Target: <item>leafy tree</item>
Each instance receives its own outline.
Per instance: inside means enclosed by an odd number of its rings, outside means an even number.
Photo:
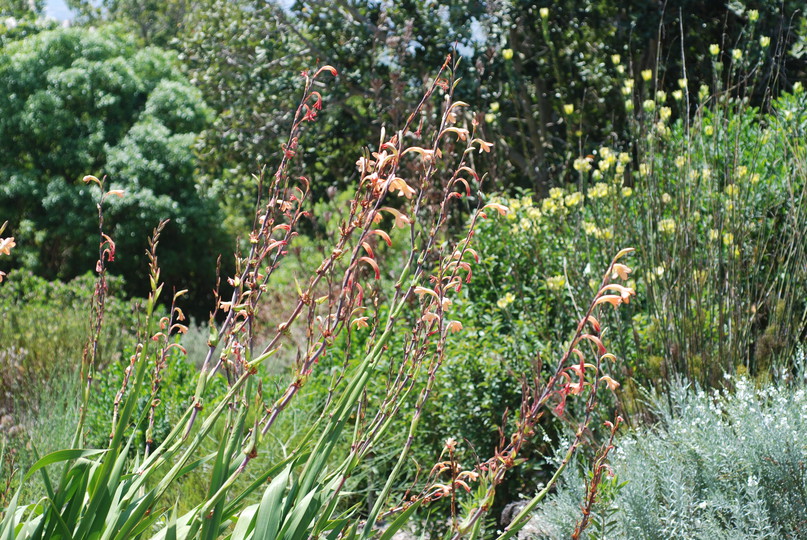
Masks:
[[[67,5],[76,13],[80,22],[87,24],[96,24],[106,22],[116,22],[124,24],[133,30],[141,41],[148,45],[155,45],[163,47],[170,46],[176,37],[183,32],[187,13],[192,9],[192,3],[187,0],[66,0]]]
[[[41,14],[44,8],[45,0],[0,0],[0,17],[29,18]]]
[[[464,59],[464,83],[458,90],[458,98],[490,106],[480,126],[486,139],[497,142],[488,170],[507,188],[525,187],[541,194],[564,179],[570,161],[582,151],[626,134],[629,115],[619,88],[625,78],[635,78],[637,92],[676,91],[685,66],[692,91],[714,79],[708,46],[719,43],[725,55],[748,39],[749,12],[758,10],[755,34],[773,37],[771,53],[795,50],[801,16],[796,2],[714,3],[679,0],[657,4],[642,1],[578,0],[516,2],[506,1],[454,0],[447,2],[300,1],[285,9],[268,2],[210,0],[195,7],[183,38],[184,54],[194,81],[219,114],[217,123],[205,133],[200,144],[210,186],[224,199],[241,202],[254,188],[249,176],[280,149],[279,128],[288,120],[276,111],[290,109],[288,99],[294,73],[318,61],[336,66],[340,73],[339,83],[328,90],[327,117],[307,136],[309,160],[318,162],[314,186],[321,196],[328,187],[349,184],[352,164],[360,153],[358,142],[368,126],[392,125],[413,103],[424,80],[454,46]],[[758,103],[789,84],[778,76],[781,61],[792,77],[804,72],[805,62],[791,55],[772,56],[754,77]],[[651,69],[651,81],[643,81],[641,71]],[[619,67],[610,59],[619,54]]]
[[[196,89],[177,70],[175,55],[153,47],[138,49],[133,38],[113,28],[49,30],[9,44],[0,57],[0,140],[4,141],[0,162],[0,214],[10,221],[20,249],[15,251],[15,264],[29,267],[45,277],[67,279],[91,269],[97,256],[96,190],[80,182],[85,174],[108,175],[110,188],[123,189],[126,193],[122,199],[109,198],[105,229],[117,242],[117,258],[111,269],[124,275],[130,293],[143,292],[146,261],[142,255],[151,229],[164,217],[172,220],[161,241],[163,273],[168,285],[208,292],[213,286],[216,253],[228,249],[222,241],[218,205],[198,193],[194,177],[197,162],[192,150],[197,133],[210,123],[210,112]]]

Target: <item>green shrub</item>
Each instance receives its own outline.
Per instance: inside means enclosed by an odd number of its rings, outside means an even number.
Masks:
[[[66,283],[46,280],[22,269],[9,273],[0,287],[0,350],[3,376],[0,380],[0,412],[11,413],[15,407],[24,406],[29,395],[38,401],[38,385],[46,383],[52,379],[63,380],[77,375],[89,327],[90,305],[94,283],[92,275],[86,274]],[[112,277],[109,281],[109,296],[106,311],[107,326],[103,330],[99,344],[99,367],[103,367],[119,359],[123,347],[136,333],[137,324],[134,309],[136,301],[128,302],[121,300],[122,279]]]
[[[124,277],[127,294],[141,296],[146,292],[144,252],[149,231],[163,217],[173,220],[164,233],[163,273],[169,288],[194,288],[189,312],[198,310],[214,284],[216,255],[229,244],[223,237],[218,205],[198,192],[194,178],[197,161],[193,151],[195,136],[211,122],[211,114],[200,94],[180,72],[175,54],[153,47],[139,48],[134,38],[115,25],[101,28],[60,28],[44,31],[6,44],[0,57],[0,137],[4,146],[0,158],[0,214],[10,222],[7,233],[17,238],[18,248],[10,254],[12,266],[27,268],[48,279],[70,279],[93,268],[97,247],[94,203],[98,194],[96,188],[80,182],[85,175],[108,176],[110,185],[127,193],[127,197],[108,201],[106,229],[117,241],[117,261],[109,270]]]
[[[791,386],[764,385],[756,388],[748,378],[730,379],[734,389],[720,392],[707,392],[686,384],[676,384],[668,396],[657,395],[651,405],[659,418],[658,424],[628,433],[618,439],[610,460],[613,489],[594,506],[593,523],[609,523],[605,536],[592,535],[588,538],[662,539],[675,538],[746,538],[750,539],[799,538],[804,536],[807,502],[807,474],[804,464],[807,459],[807,392],[804,379]],[[579,468],[567,474],[560,489],[535,516],[531,525],[533,538],[569,538],[580,512],[584,478]]]

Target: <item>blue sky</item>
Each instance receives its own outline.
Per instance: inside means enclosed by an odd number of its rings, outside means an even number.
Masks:
[[[45,16],[60,20],[66,20],[71,18],[71,13],[64,0],[47,0],[45,10]]]

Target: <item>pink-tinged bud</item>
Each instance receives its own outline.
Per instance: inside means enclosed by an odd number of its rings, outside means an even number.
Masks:
[[[602,293],[608,291],[615,291],[619,293],[621,298],[624,303],[629,303],[632,296],[635,296],[635,291],[631,288],[625,287],[621,285],[617,284],[608,284],[603,287],[599,292]]]
[[[358,328],[366,328],[369,326],[367,322],[368,318],[367,316],[364,316],[354,319],[352,323],[353,327]]]
[[[615,391],[620,385],[620,384],[609,376],[605,375],[600,378],[600,381],[602,381],[606,383],[610,391]]]
[[[447,327],[447,331],[455,333],[460,331],[463,327],[461,323],[461,322],[455,320],[448,323]]]
[[[318,77],[323,71],[327,71],[329,73],[333,76],[338,76],[338,71],[333,67],[329,65],[324,65],[326,66],[323,66],[315,73],[314,78]]]
[[[470,197],[471,195],[471,191],[470,186],[466,180],[463,178],[459,177],[454,180],[454,184],[459,183],[463,184],[465,191],[466,196]]]
[[[452,133],[456,134],[459,140],[466,140],[469,134],[468,130],[464,128],[451,127],[447,127],[440,133],[440,137],[447,133]]]
[[[370,231],[370,234],[374,234],[380,236],[388,246],[392,247],[392,242],[390,236],[385,231],[378,229]]]
[[[426,287],[418,286],[416,286],[413,291],[416,295],[421,296],[425,294],[428,294],[432,296],[436,299],[439,299],[439,297],[435,291]]]
[[[594,331],[598,334],[601,332],[601,326],[598,320],[594,317],[589,315],[588,320],[589,323],[592,327]]]
[[[395,219],[395,227],[403,228],[408,225],[412,223],[411,219],[401,212],[396,209],[389,207],[383,207],[379,210],[385,211],[393,215]]]
[[[628,275],[631,271],[631,269],[625,265],[620,263],[613,264],[613,272],[617,274],[622,280],[627,280],[629,276]]]
[[[558,404],[553,410],[554,414],[558,416],[562,416],[564,412],[566,403],[566,400],[565,395]]]
[[[0,254],[10,255],[10,250],[16,246],[14,237],[9,237],[7,238],[0,238]]]
[[[606,303],[610,303],[615,308],[619,306],[622,302],[622,297],[615,295],[605,295],[598,297],[595,301],[595,305]]]
[[[500,216],[504,216],[509,212],[509,208],[501,204],[497,203],[487,203],[483,208],[483,210],[487,208],[491,208],[497,211]]]
[[[380,279],[380,270],[376,261],[369,257],[364,256],[359,259],[360,262],[365,262],[370,265],[373,269],[375,274],[375,278],[376,280]]]
[[[585,339],[590,341],[596,345],[598,349],[598,355],[602,355],[607,353],[607,349],[604,346],[599,338],[590,334],[585,334],[581,336],[580,335],[580,339]]]
[[[625,255],[634,251],[636,250],[633,248],[625,248],[621,250],[620,250],[614,258],[613,260],[616,261]]]
[[[472,144],[476,143],[479,144],[479,153],[485,152],[488,153],[490,152],[492,147],[493,147],[493,143],[487,142],[479,138],[475,138],[471,143]]]

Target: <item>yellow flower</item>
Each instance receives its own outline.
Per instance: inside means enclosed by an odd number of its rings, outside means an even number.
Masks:
[[[670,218],[659,220],[658,227],[659,232],[666,233],[672,233],[675,231],[676,225],[674,220]]]
[[[639,166],[639,172],[641,176],[647,176],[649,173],[649,168],[647,164],[643,163],[642,162]]]
[[[559,199],[563,198],[564,194],[564,193],[563,189],[556,187],[549,189],[549,194],[550,198],[555,199]]]
[[[590,158],[586,157],[587,158],[578,158],[574,160],[573,168],[579,172],[584,173],[588,173],[591,169],[591,162]]]
[[[652,70],[648,69],[644,70],[642,70],[641,75],[643,80],[645,81],[649,81],[651,80],[653,75]]]
[[[681,101],[683,98],[683,94],[682,90],[676,90],[672,92],[673,98],[677,101]]]
[[[770,44],[770,37],[768,36],[761,36],[759,41],[762,48],[767,48]]]
[[[738,191],[736,184],[729,184],[725,186],[724,190],[727,195],[731,197],[735,197],[737,195]]]
[[[672,198],[670,194],[665,192],[665,193],[662,194],[661,199],[664,204],[669,204],[672,200]]]
[[[489,113],[485,114],[485,122],[489,124],[494,123],[496,119],[496,115],[492,113]]]
[[[537,208],[533,207],[529,207],[527,211],[527,217],[534,220],[540,219],[541,215],[541,211]]]
[[[559,276],[554,276],[546,279],[548,289],[557,291],[563,288],[566,284],[566,280],[564,276],[558,275]]]
[[[656,100],[661,103],[665,102],[667,98],[667,96],[666,92],[662,90],[658,90],[656,93]]]
[[[500,104],[497,102],[492,102],[490,105],[490,110],[495,113],[499,111],[500,107]]]
[[[547,198],[542,200],[542,204],[541,209],[543,213],[548,214],[552,214],[559,209],[557,202],[553,199]]]
[[[596,199],[606,197],[609,193],[609,187],[606,183],[598,182],[592,187],[588,191],[588,197]]]
[[[759,11],[755,9],[754,10],[750,10],[748,13],[748,18],[750,22],[755,22],[758,20],[759,16]]]
[[[515,297],[512,293],[508,292],[501,298],[497,302],[497,306],[501,309],[503,309],[514,302]]]
[[[759,182],[760,178],[760,174],[758,173],[753,173],[749,179],[749,181],[753,184],[755,184]]]
[[[539,14],[542,19],[547,19],[549,16],[549,10],[547,7],[543,7],[539,9]]]
[[[724,233],[723,236],[723,244],[727,246],[731,245],[734,241],[734,237],[732,233]]]
[[[629,197],[632,195],[633,191],[631,187],[623,187],[622,189],[622,193],[623,197]]]
[[[565,197],[564,202],[567,207],[575,206],[579,204],[582,200],[582,194],[579,192],[575,192],[570,194]]]
[[[711,44],[709,48],[709,51],[711,55],[715,56],[719,54],[720,50],[719,45],[715,44]]]
[[[706,125],[704,128],[704,132],[706,136],[712,136],[714,132],[714,129],[712,125]]]
[[[522,218],[519,223],[521,230],[525,231],[529,231],[533,227],[533,223],[528,219],[526,218]]]
[[[736,61],[738,61],[742,59],[743,53],[741,49],[733,49],[732,52],[732,58]]]
[[[746,176],[748,172],[748,168],[745,166],[739,166],[737,169],[737,174],[738,178],[742,179]]]
[[[678,168],[682,168],[685,166],[686,162],[686,157],[682,155],[675,158],[675,164]]]
[[[710,229],[708,233],[708,236],[709,240],[714,241],[718,239],[720,235],[718,230],[714,229]]]
[[[668,120],[671,116],[671,109],[672,108],[664,106],[666,107],[661,107],[659,114],[660,120],[664,121]]]
[[[618,157],[619,162],[623,164],[628,164],[631,160],[631,158],[629,154],[625,152],[621,152]]]
[[[704,84],[699,87],[699,92],[698,94],[700,99],[704,99],[708,96],[709,92],[709,89],[707,85]]]
[[[643,109],[648,112],[651,112],[655,110],[656,105],[655,101],[648,99],[643,102]]]
[[[678,79],[678,84],[681,89],[686,89],[688,84],[688,82],[687,78],[682,78]]]
[[[574,111],[574,105],[572,104],[565,104],[563,107],[564,113],[567,115],[571,115]]]
[[[618,54],[615,54],[611,55],[611,60],[614,65],[619,65],[621,61],[621,56]]]
[[[502,56],[504,60],[508,61],[512,59],[514,54],[514,53],[513,49],[507,48],[502,50]]]

